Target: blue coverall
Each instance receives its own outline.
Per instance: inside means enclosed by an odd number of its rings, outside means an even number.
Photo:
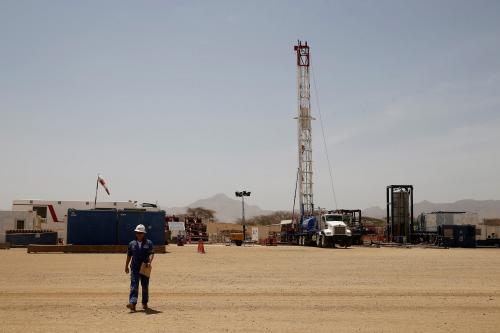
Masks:
[[[149,277],[139,274],[140,268],[142,263],[149,263],[149,257],[154,251],[153,247],[153,243],[148,239],[144,238],[142,242],[142,246],[140,246],[138,241],[136,240],[131,241],[128,246],[128,251],[127,255],[132,257],[130,267],[130,274],[131,280],[129,300],[129,304],[137,304],[138,299],[139,279],[141,284],[142,290],[142,303],[147,305],[149,298],[148,291],[149,281]]]

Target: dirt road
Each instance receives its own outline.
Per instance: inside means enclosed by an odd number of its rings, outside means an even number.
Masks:
[[[500,332],[500,249],[416,249],[372,248],[326,249],[291,247],[231,247],[206,245],[207,255],[197,254],[194,246],[179,247],[168,246],[169,253],[156,256],[150,289],[150,312],[129,313],[126,307],[130,278],[123,272],[125,256],[116,254],[27,254],[25,249],[0,250],[3,273],[0,277],[0,332],[135,332],[144,330],[148,332],[430,332]]]

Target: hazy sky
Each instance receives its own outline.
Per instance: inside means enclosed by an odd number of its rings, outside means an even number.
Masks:
[[[385,203],[385,185],[396,183],[414,184],[416,200],[449,201],[467,198],[500,200],[500,1],[224,1],[0,1],[0,208],[9,208],[13,199],[28,198],[93,200],[96,174],[103,173],[111,189],[111,200],[159,201],[164,207],[179,206],[221,192],[229,195],[242,188],[253,192],[249,202],[267,209],[291,209],[296,171],[296,72],[293,46],[297,39],[309,41],[339,205],[344,208],[364,208]],[[333,207],[319,120],[313,124],[315,204]],[[318,107],[313,96],[313,114],[318,118]]]

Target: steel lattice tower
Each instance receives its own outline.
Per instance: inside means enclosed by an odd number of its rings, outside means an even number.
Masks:
[[[312,137],[311,122],[314,118],[311,117],[310,91],[310,78],[309,74],[310,58],[310,51],[306,41],[303,45],[300,40],[294,47],[297,59],[297,77],[298,99],[298,114],[297,118],[298,128],[298,150],[299,176],[298,180],[299,186],[299,205],[302,216],[312,216],[314,212],[313,195],[313,188],[312,151]]]

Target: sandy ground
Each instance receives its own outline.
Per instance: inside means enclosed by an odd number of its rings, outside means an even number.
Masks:
[[[125,256],[116,254],[27,254],[25,249],[0,250],[0,258],[3,273],[0,277],[0,332],[236,332],[451,332],[500,332],[500,249],[418,249],[372,248],[326,249],[291,247],[230,247],[214,245],[206,247],[206,255],[197,254],[194,246],[168,246],[169,253],[156,256],[150,289],[150,305],[153,311],[129,313],[126,306],[130,278],[123,272]]]

